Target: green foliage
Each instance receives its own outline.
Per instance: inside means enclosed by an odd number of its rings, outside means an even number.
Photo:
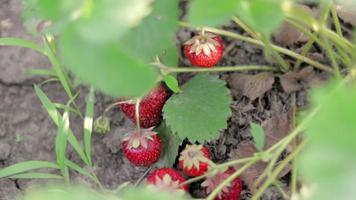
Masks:
[[[255,123],[251,123],[251,131],[256,148],[260,151],[264,151],[263,150],[265,143],[265,136],[263,128],[262,129],[261,125]]]
[[[156,55],[165,58],[165,62],[170,63],[176,63],[173,65],[176,65],[178,59],[177,55],[177,51],[175,45],[175,34],[178,28],[178,10],[177,8],[178,4],[178,0],[156,0],[153,5],[153,9],[151,13],[148,17],[144,18],[142,22],[139,26],[129,30],[127,34],[120,39],[120,45],[122,48],[136,56],[145,60],[150,63]],[[167,56],[167,54],[175,54],[175,56]]]
[[[85,152],[87,156],[90,166],[92,165],[91,152],[91,138],[93,127],[94,108],[95,96],[95,90],[92,88],[90,88],[89,94],[87,99],[86,112],[84,122],[84,146]]]
[[[280,25],[283,20],[283,12],[281,6],[281,0],[240,0],[236,12],[237,16],[241,18],[241,19],[255,30],[263,34],[269,35]]]
[[[163,77],[163,79],[168,88],[172,90],[173,92],[177,93],[181,92],[181,89],[179,87],[178,81],[174,76],[170,75],[167,75]]]
[[[59,169],[59,166],[56,164],[46,161],[37,161],[33,160],[35,161],[27,161],[15,164],[8,167],[4,168],[0,170],[0,178],[2,178],[10,176],[15,176],[13,175],[24,173],[31,170],[39,169],[44,168],[48,168]]]
[[[230,107],[231,99],[229,91],[225,86],[225,81],[219,80],[216,76],[212,76],[205,74],[201,74],[196,76],[183,86],[182,87],[182,93],[173,95],[166,103],[163,110],[166,122],[173,132],[178,134],[181,139],[185,139],[186,137],[193,142],[197,141],[201,142],[217,138],[220,134],[221,130],[227,127],[227,120],[231,113]]]
[[[33,50],[43,54],[46,55],[46,53],[44,49],[31,41],[17,38],[0,38],[0,46],[14,46],[26,48],[29,48]]]
[[[132,188],[128,188],[123,191],[123,195],[121,195],[123,200],[136,200],[140,199],[151,200],[165,200],[169,199],[180,200],[186,200],[191,199],[187,197],[182,195],[178,195],[173,192],[173,193],[168,191],[158,190],[160,191],[157,190],[153,187],[144,187],[136,188],[130,187]]]
[[[300,155],[299,162],[303,176],[308,182],[317,184],[313,195],[309,198],[314,200],[353,199],[356,194],[354,188],[356,173],[356,159],[355,155],[356,149],[356,128],[355,124],[356,114],[356,109],[355,105],[356,99],[356,88],[344,85],[340,86],[340,82],[321,89],[313,91],[311,97],[311,101],[314,108],[320,108],[315,117],[311,120],[307,127],[306,136],[310,140],[310,144],[302,155]]]
[[[179,147],[182,143],[184,141],[177,136],[178,135],[173,134],[169,128],[170,127],[167,127],[165,123],[162,123],[158,129],[157,130],[158,133],[162,141],[163,147],[162,154],[160,159],[156,166],[161,167],[173,166],[177,156]]]
[[[188,21],[196,26],[214,26],[221,25],[229,21],[236,12],[238,1],[236,0],[218,0],[220,1],[212,0],[195,0],[191,2],[189,10]]]
[[[67,67],[81,79],[90,84],[100,89],[105,93],[114,96],[141,96],[154,86],[157,77],[157,73],[150,65],[131,56],[125,51],[119,48],[114,44],[95,44],[84,40],[72,27],[66,30],[61,37],[60,46],[63,60]]]

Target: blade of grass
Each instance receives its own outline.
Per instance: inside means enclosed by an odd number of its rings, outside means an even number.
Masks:
[[[26,173],[15,175],[9,177],[7,178],[14,179],[63,179],[63,177],[56,174],[43,173],[39,173],[33,172],[35,173]]]
[[[28,40],[17,38],[0,38],[0,46],[13,46],[27,48],[31,49],[40,53],[44,55],[47,55],[45,50],[44,49],[33,42]]]
[[[68,110],[66,110],[61,118],[58,118],[59,124],[57,134],[56,136],[55,149],[56,154],[57,162],[61,170],[62,174],[68,184],[69,180],[69,175],[67,167],[65,164],[66,156],[67,142],[69,126],[69,115]]]
[[[2,169],[0,171],[0,178],[2,178],[10,176],[28,171],[42,168],[46,168],[59,169],[59,166],[56,164],[51,162],[45,161],[23,161],[25,162],[18,163]]]
[[[67,110],[76,114],[80,115],[80,113],[75,109],[69,106],[58,103],[54,103],[55,107],[58,109]]]
[[[94,104],[95,92],[93,87],[91,87],[90,90],[89,95],[87,100],[86,111],[84,122],[84,144],[85,152],[87,156],[90,166],[92,166],[91,155],[91,139],[93,123],[94,108]]]
[[[44,92],[36,85],[35,86],[34,85],[35,91],[40,100],[52,119],[54,123],[58,126],[59,126],[59,120],[60,115],[55,106],[50,100]],[[68,138],[67,138],[69,142],[73,147],[75,150],[79,155],[85,164],[89,165],[89,162],[87,158],[85,153],[84,153],[83,149],[77,139],[74,135],[70,128],[69,127],[68,134]]]

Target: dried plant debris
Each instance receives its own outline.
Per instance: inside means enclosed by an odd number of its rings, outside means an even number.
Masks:
[[[346,23],[348,23],[354,26],[356,26],[356,4],[349,5],[345,4],[341,4],[336,6],[336,10],[339,17]]]
[[[305,34],[294,27],[294,26],[287,22],[283,22],[279,29],[273,34],[275,42],[280,45],[286,46],[290,46],[294,44],[299,42],[303,42],[303,43],[308,41],[309,37],[305,35]]]
[[[312,67],[306,67],[297,72],[293,71],[290,71],[280,76],[280,81],[282,88],[286,93],[290,93],[298,91],[304,89],[308,89],[311,85],[316,84],[320,84],[318,83],[322,82],[322,78],[316,74]]]
[[[232,93],[233,96],[237,99],[241,97],[241,95],[247,97],[252,101],[262,96],[268,91],[272,89],[273,84],[275,81],[274,75],[270,73],[260,73],[255,75],[239,74],[231,74],[230,77],[230,81],[229,81]]]
[[[286,137],[291,130],[291,122],[290,122],[288,114],[284,113],[283,113],[266,120],[262,123],[262,127],[263,127],[266,139],[265,140],[265,149],[267,149],[272,146],[285,137]]]
[[[260,187],[255,185],[256,180],[261,176],[267,166],[267,162],[259,161],[253,165],[243,172],[240,176],[241,178],[251,191],[252,194]],[[251,141],[244,141],[237,146],[237,148],[232,150],[230,154],[230,159],[232,160],[239,159],[253,156],[255,152],[256,154],[256,149],[253,142]],[[280,178],[286,175],[290,170],[290,166],[288,165],[281,173],[278,178]],[[237,169],[243,166],[240,164],[235,166]]]

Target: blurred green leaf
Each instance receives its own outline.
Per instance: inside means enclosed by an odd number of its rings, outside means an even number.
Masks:
[[[8,177],[8,178],[15,179],[63,179],[63,177],[55,174],[43,173],[37,173],[33,172],[35,173],[27,173],[19,174]]]
[[[162,153],[161,157],[159,161],[155,166],[160,167],[164,167],[171,166],[175,163],[178,153],[179,147],[182,143],[184,141],[180,139],[177,135],[173,134],[171,130],[167,127],[165,123],[161,123],[160,127],[155,131],[157,131],[162,141],[163,147]]]
[[[25,162],[18,163],[4,168],[0,170],[0,178],[2,178],[15,175],[16,174],[23,173],[27,171],[43,168],[48,168],[59,169],[59,167],[57,164],[46,161],[23,161]]]
[[[221,25],[229,21],[236,11],[238,3],[238,1],[236,0],[195,0],[191,2],[188,14],[188,21],[195,26],[214,26]]]
[[[156,188],[152,187],[141,187],[137,188],[131,187],[124,190],[123,189],[123,193],[121,196],[123,200],[137,200],[141,199],[150,200],[166,200],[170,199],[179,200],[186,200],[191,199],[186,196],[181,194],[173,193],[175,192],[169,191],[157,190]]]
[[[231,113],[230,107],[231,99],[229,90],[225,86],[225,81],[219,80],[216,76],[212,76],[205,74],[199,74],[189,81],[189,82],[182,86],[182,93],[173,95],[166,103],[164,107],[164,118],[167,124],[175,134],[176,132],[181,139],[187,138],[192,142],[198,141],[201,142],[217,138],[220,134],[220,130],[227,128],[227,120]]]
[[[23,39],[17,38],[0,38],[0,46],[14,46],[18,47],[29,48],[42,54],[46,55],[45,49],[41,47],[31,41]]]
[[[143,58],[147,61],[152,61],[155,56],[165,58],[165,64],[169,65],[178,61],[177,54],[177,50],[175,46],[175,34],[178,28],[178,0],[156,0],[153,5],[153,9],[151,13],[148,17],[144,18],[142,22],[139,26],[134,28],[127,33],[120,41],[120,45],[122,45],[124,49],[132,53],[136,56]],[[172,51],[172,46],[174,48]]]
[[[152,1],[150,0],[105,0],[95,1],[91,0],[86,2],[86,6],[81,18],[75,23],[75,29],[83,39],[89,41],[97,43],[103,43],[115,41],[132,28],[140,24],[141,20],[150,13]]]
[[[68,110],[65,110],[63,116],[60,118],[58,118],[59,124],[57,134],[56,133],[55,150],[56,154],[57,162],[60,167],[63,174],[67,174],[68,172],[65,163],[66,158],[67,142],[69,126],[69,115]]]
[[[251,131],[256,148],[260,151],[264,151],[263,150],[265,143],[265,136],[263,128],[262,129],[261,125],[255,123],[251,123]]]
[[[74,18],[77,13],[80,12],[81,7],[83,6],[84,0],[37,0],[38,4],[38,8],[43,17],[55,21],[63,20],[63,18],[67,19]],[[34,3],[36,1],[30,0]]]
[[[174,92],[175,93],[179,93],[181,91],[179,87],[177,79],[175,77],[171,75],[168,75],[164,76],[164,81],[168,88]]]
[[[60,48],[62,57],[64,62],[69,69],[82,80],[84,80],[88,83],[99,89],[105,93],[115,97],[122,96],[134,97],[141,96],[154,87],[157,79],[157,72],[153,67],[143,62],[136,58],[128,56],[126,51],[120,49],[114,44],[109,44],[101,45],[90,43],[84,40],[72,29],[68,29],[62,36],[60,40]]]
[[[334,83],[326,87],[313,91],[311,96],[312,108],[319,108],[318,112],[309,123],[306,130],[306,137],[310,139],[310,144],[299,158],[299,164],[301,167],[301,172],[306,181],[316,184],[316,189],[313,196],[308,199],[315,200],[331,200],[338,199],[349,200],[354,199],[356,192],[349,184],[355,184],[356,170],[356,128],[355,124],[356,114],[356,88],[338,83]]]
[[[255,30],[266,35],[270,34],[279,27],[283,20],[284,15],[281,6],[281,0],[242,0],[238,1],[238,5],[236,10],[236,14],[240,19],[246,23]]]

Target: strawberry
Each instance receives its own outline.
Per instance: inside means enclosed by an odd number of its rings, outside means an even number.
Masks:
[[[209,165],[209,150],[201,145],[187,145],[183,151],[182,150],[181,155],[179,159],[179,166],[187,175],[192,176],[194,177],[203,175],[208,169]]]
[[[145,130],[141,129],[140,131],[135,130],[135,131],[129,133],[127,137],[125,137],[122,143],[122,147],[125,157],[133,164],[137,166],[149,166],[158,161],[161,153],[161,140],[157,133],[153,131],[149,130]]]
[[[164,86],[160,85],[154,89],[147,95],[141,100],[139,107],[139,114],[140,126],[143,128],[149,128],[157,126],[160,122],[161,121],[161,117],[162,109],[167,98],[168,94]],[[132,122],[136,123],[136,118],[135,113],[136,109],[135,107],[135,103],[124,103],[120,105],[120,106],[122,110],[125,114]]]
[[[187,58],[191,63],[192,65],[204,68],[208,68],[212,67],[218,63],[221,59],[223,55],[224,50],[224,46],[222,38],[220,36],[212,34],[213,33],[203,33],[196,36],[195,36],[189,40],[184,44],[184,52]]]
[[[184,177],[176,170],[171,168],[159,168],[150,173],[147,178],[147,184],[152,185],[153,185],[157,188],[166,191],[183,192],[188,191],[188,186],[186,185],[178,186],[182,183],[186,181]]]
[[[242,190],[242,183],[241,179],[238,177],[232,181],[228,186],[224,187],[220,193],[216,196],[214,200],[236,200],[240,199],[240,194]],[[210,193],[219,185],[231,175],[235,172],[235,168],[229,167],[225,172],[219,173],[211,177],[207,177],[207,178],[202,184],[203,187],[206,187],[206,191],[208,194]]]

